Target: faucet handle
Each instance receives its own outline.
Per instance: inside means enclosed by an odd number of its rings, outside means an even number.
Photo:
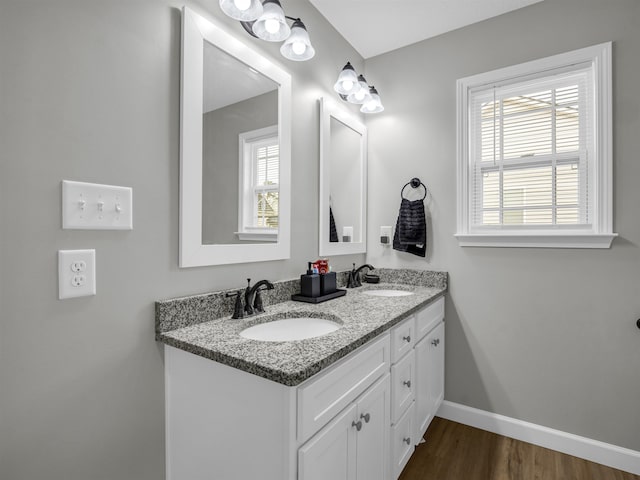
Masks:
[[[226,293],[226,297],[231,297],[235,295],[236,299],[235,300],[234,310],[233,314],[231,318],[234,319],[239,319],[244,317],[244,315],[241,297],[241,291],[234,292],[236,293],[230,292]]]

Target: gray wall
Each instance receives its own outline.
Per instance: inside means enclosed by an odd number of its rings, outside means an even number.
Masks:
[[[0,477],[4,480],[156,480],[164,478],[164,387],[162,347],[154,341],[154,300],[245,285],[246,278],[292,279],[304,271],[307,261],[318,258],[318,96],[329,95],[337,74],[348,59],[361,72],[364,61],[306,1],[287,1],[286,13],[304,18],[318,54],[311,62],[292,63],[279,56],[278,46],[249,38],[238,23],[225,19],[214,1],[185,2],[200,13],[221,18],[238,37],[270,56],[293,75],[292,222],[291,260],[266,263],[184,269],[178,269],[180,8],[185,1],[157,0],[0,0]],[[131,186],[134,192],[134,231],[74,231],[61,229],[61,179]],[[96,248],[97,296],[57,301],[57,249]],[[335,258],[335,266],[345,268],[363,260],[363,255]]]
[[[239,134],[278,124],[278,94],[276,90],[203,114],[203,210],[202,235],[204,244],[224,244],[247,243],[239,240],[235,234],[238,230],[239,180]]]
[[[431,39],[366,61],[366,77],[375,81],[386,108],[384,113],[368,118],[370,174],[369,217],[369,238],[376,238],[380,225],[395,225],[401,186],[416,175],[431,189],[428,201],[430,234],[427,260],[370,244],[368,260],[374,265],[442,269],[450,272],[450,294],[447,300],[446,399],[640,451],[640,377],[640,332],[634,324],[640,313],[640,222],[638,218],[640,168],[638,138],[640,127],[640,99],[636,90],[640,84],[640,3],[636,0],[550,0]],[[456,228],[456,153],[455,82],[458,78],[607,41],[614,41],[614,228],[620,235],[610,250],[460,248],[453,236]]]

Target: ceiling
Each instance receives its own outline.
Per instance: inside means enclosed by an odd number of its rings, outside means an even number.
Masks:
[[[310,0],[311,3],[365,59],[496,16],[542,1],[543,0]]]
[[[273,81],[246,65],[231,55],[204,40],[203,53],[203,114],[277,89],[278,85]]]

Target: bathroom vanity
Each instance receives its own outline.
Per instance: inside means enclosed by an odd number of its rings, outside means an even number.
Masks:
[[[205,305],[213,299],[203,296],[157,302],[157,339],[165,343],[167,480],[191,479],[339,480],[346,479],[388,480],[397,478],[425,432],[444,396],[444,294],[446,290],[446,274],[429,276],[417,271],[382,271],[383,283],[349,290],[346,296],[315,306],[285,300],[268,306],[265,314],[248,319],[212,318],[218,311]],[[324,336],[289,342],[263,342],[240,337],[239,332],[257,323],[301,315],[329,319],[340,324],[340,328]],[[285,298],[288,286],[280,286],[273,295]],[[397,292],[404,296],[379,296],[371,293]]]

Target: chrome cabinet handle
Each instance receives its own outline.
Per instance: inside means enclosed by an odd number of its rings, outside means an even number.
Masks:
[[[403,437],[403,442],[404,442],[408,445],[410,445],[411,441],[410,437],[405,437],[404,439]]]
[[[357,422],[355,421],[352,422],[352,427],[354,427],[355,426],[358,432],[361,430],[362,426],[362,422],[360,421]]]
[[[403,381],[403,385],[405,385],[409,388],[411,388],[411,381],[409,380],[405,381]]]
[[[401,338],[407,342],[411,342],[411,339],[410,335],[406,335],[408,336],[404,336]]]
[[[440,342],[440,339],[435,339],[431,341],[431,344],[434,346],[438,346]]]
[[[368,413],[364,414],[361,414],[360,417],[362,419],[364,419],[365,423],[369,423],[370,419],[370,414]]]

